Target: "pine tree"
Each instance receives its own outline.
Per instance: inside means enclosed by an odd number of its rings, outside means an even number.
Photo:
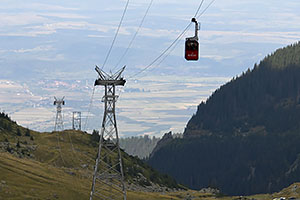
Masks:
[[[31,135],[30,136],[30,131],[27,127],[25,134],[25,136],[30,137]]]
[[[22,147],[20,146],[20,142],[18,141],[16,145],[17,149],[18,148]]]
[[[21,132],[19,128],[17,128],[17,136],[22,136]]]

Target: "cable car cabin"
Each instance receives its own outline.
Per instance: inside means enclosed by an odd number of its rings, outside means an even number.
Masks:
[[[186,38],[185,45],[185,59],[188,60],[198,60],[199,58],[199,45],[198,41],[194,39]]]
[[[190,21],[195,23],[195,33],[194,37],[192,37],[186,38],[185,45],[185,59],[189,61],[191,60],[193,61],[197,61],[199,58],[199,48],[198,35],[199,25],[196,19],[194,18]]]

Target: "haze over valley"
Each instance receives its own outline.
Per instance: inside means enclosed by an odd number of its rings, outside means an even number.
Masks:
[[[55,108],[53,104],[53,96],[66,96],[66,105],[63,109],[64,114],[65,128],[71,128],[71,111],[79,111],[83,112],[83,128],[88,131],[100,128],[103,109],[101,101],[103,89],[97,88],[87,124],[86,122],[94,80],[98,77],[93,66],[102,65],[116,30],[125,1],[99,2],[90,0],[82,2],[66,1],[40,1],[31,0],[24,2],[13,0],[4,0],[1,7],[0,28],[0,64],[1,68],[0,81],[0,108],[25,127],[40,131],[52,131],[54,126]],[[299,6],[296,1],[259,1],[235,1],[227,0],[214,3],[199,19],[201,23],[200,38],[200,61],[187,63],[183,58],[183,38],[163,62],[155,65],[143,73],[129,80],[122,90],[118,105],[118,122],[121,136],[148,135],[159,136],[169,131],[182,132],[190,116],[196,112],[197,105],[204,100],[218,87],[253,65],[275,49],[296,42],[300,35],[298,23],[299,19]],[[189,22],[200,2],[192,0],[182,8],[182,1],[164,1],[154,1],[141,29],[125,59],[118,66],[127,65],[125,79],[146,66],[174,40]],[[129,3],[128,11],[105,69],[114,69],[120,55],[124,52],[142,17],[149,2],[140,0],[136,0]],[[192,27],[185,36],[192,36],[193,32]],[[210,3],[205,0],[202,10]]]

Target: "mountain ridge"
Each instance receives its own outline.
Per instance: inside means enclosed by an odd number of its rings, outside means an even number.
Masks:
[[[240,132],[246,132],[251,128],[259,127],[267,129],[273,132],[278,132],[291,129],[291,125],[296,129],[300,128],[295,121],[300,121],[299,117],[294,115],[299,112],[300,90],[300,81],[298,78],[300,74],[300,61],[298,65],[287,65],[284,67],[278,68],[271,65],[274,60],[279,60],[280,55],[286,55],[286,52],[295,52],[300,51],[300,43],[275,51],[272,55],[265,58],[259,65],[255,65],[252,70],[249,69],[240,76],[223,85],[213,93],[205,102],[201,102],[197,108],[197,112],[189,121],[184,132],[185,136],[198,134],[193,131],[204,134],[208,134],[212,132],[215,134],[222,132],[221,134],[228,132],[237,134]],[[291,61],[283,57],[282,62],[290,63],[294,60],[300,59],[300,53],[296,59],[293,55]],[[279,113],[285,116],[283,117],[279,116]]]
[[[193,189],[211,186],[218,187],[223,193],[231,195],[235,194],[246,195],[258,193],[272,193],[300,180],[300,165],[299,161],[300,149],[300,100],[300,64],[300,54],[295,54],[300,48],[300,42],[276,51],[262,61],[251,70],[249,69],[240,76],[233,79],[216,90],[205,102],[201,102],[196,112],[189,121],[185,129],[183,139],[170,139],[160,143],[150,157],[148,163],[161,172],[171,175],[179,182]],[[280,67],[271,65],[276,61]],[[287,56],[291,51],[293,56]]]

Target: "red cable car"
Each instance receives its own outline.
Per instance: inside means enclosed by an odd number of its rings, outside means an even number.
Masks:
[[[190,40],[192,39],[187,38],[185,44],[185,59],[188,60],[198,60],[199,56],[199,44],[197,40]]]
[[[198,23],[195,18],[192,18],[192,22],[196,23],[195,24],[195,35],[194,37],[186,38],[185,45],[185,59],[189,61],[191,61],[189,60],[195,61],[199,59],[199,50],[198,33],[199,27]]]

